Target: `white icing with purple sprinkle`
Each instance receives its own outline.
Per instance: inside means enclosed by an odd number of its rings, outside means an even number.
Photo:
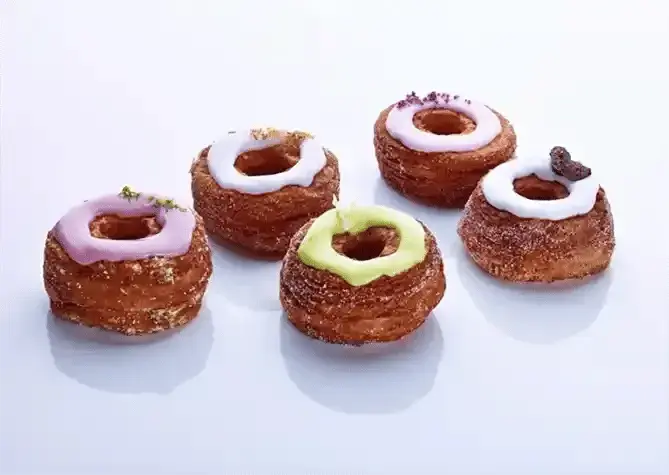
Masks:
[[[460,96],[440,93],[431,93],[425,98],[421,99],[413,93],[391,109],[386,120],[386,128],[389,134],[408,148],[416,151],[427,152],[466,152],[480,149],[493,141],[502,130],[502,125],[497,115],[485,105],[461,98]],[[418,129],[413,122],[414,114],[427,109],[447,109],[464,115],[475,121],[476,127],[471,133],[463,134],[439,135]]]

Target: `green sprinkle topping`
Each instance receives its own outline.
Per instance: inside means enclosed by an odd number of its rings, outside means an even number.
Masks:
[[[130,186],[126,185],[127,186],[124,186],[119,194],[119,196],[130,201],[133,199],[137,200],[140,196],[140,193],[138,192],[133,191]]]
[[[153,206],[157,208],[163,208],[168,211],[174,209],[182,211],[186,211],[186,209],[180,206],[172,199],[157,199],[152,197]]]
[[[168,211],[172,209],[176,209],[183,212],[187,211],[187,209],[180,206],[172,199],[161,198],[157,198],[151,195],[146,197],[147,201],[152,204],[156,208],[162,208]],[[132,190],[131,187],[126,185],[122,189],[118,196],[128,200],[128,201],[140,199],[141,194]]]

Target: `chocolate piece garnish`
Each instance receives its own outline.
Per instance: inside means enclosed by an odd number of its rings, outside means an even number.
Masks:
[[[562,177],[562,171],[565,166],[565,162],[571,161],[571,156],[567,150],[563,147],[559,146],[556,146],[551,149],[550,154],[551,162],[551,166],[554,172]]]
[[[577,161],[573,161],[569,152],[564,147],[556,146],[551,149],[550,153],[551,163],[551,167],[554,173],[559,176],[562,176],[570,181],[575,182],[586,178],[591,175],[591,169]]]

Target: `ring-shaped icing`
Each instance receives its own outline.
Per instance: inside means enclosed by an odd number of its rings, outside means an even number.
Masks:
[[[208,154],[208,164],[209,170],[214,179],[221,188],[230,189],[249,194],[263,194],[277,191],[286,186],[293,185],[306,187],[311,185],[315,176],[326,166],[327,158],[323,148],[314,138],[305,138],[300,145],[300,159],[294,166],[287,170],[273,175],[253,176],[247,176],[236,169],[234,165],[238,156],[246,152],[260,150],[278,145],[282,142],[282,137],[272,137],[264,139],[254,138],[252,129],[229,134],[212,145]]]
[[[435,100],[416,104],[412,103],[403,106],[395,105],[389,113],[386,122],[386,129],[391,136],[412,150],[426,152],[463,152],[477,150],[491,143],[503,129],[499,118],[493,111],[483,104],[448,95],[449,96],[437,96]],[[418,129],[413,121],[415,114],[426,109],[446,109],[463,114],[471,119],[476,123],[476,127],[471,133],[463,134],[439,135]]]
[[[490,171],[482,180],[481,185],[483,194],[488,203],[499,210],[506,211],[520,218],[539,219],[558,221],[572,217],[586,214],[593,209],[599,188],[599,184],[593,175],[578,181],[572,182],[561,176],[556,175],[551,168],[550,158],[513,159],[502,164]],[[570,195],[562,199],[550,200],[532,200],[518,194],[514,188],[514,180],[535,174],[540,180],[557,182],[566,187]]]
[[[173,257],[186,254],[190,248],[192,236],[196,223],[195,217],[192,211],[181,208],[169,209],[155,205],[163,197],[143,193],[133,198],[125,198],[118,195],[108,195],[85,202],[73,208],[60,219],[54,229],[56,239],[74,261],[82,265],[87,265],[103,260],[115,262],[129,260],[137,260],[157,256]],[[134,240],[118,240],[98,238],[91,235],[89,225],[95,218],[104,215],[117,215],[121,217],[154,216],[162,228],[157,234]]]
[[[297,251],[298,256],[303,263],[316,269],[328,271],[339,276],[352,286],[361,286],[369,283],[382,276],[394,276],[408,270],[425,259],[427,251],[425,244],[425,230],[419,222],[407,214],[382,206],[354,206],[345,210],[332,209],[319,216],[311,225]],[[398,249],[392,254],[364,261],[358,261],[338,253],[332,248],[332,238],[338,234],[347,233],[355,235],[375,226],[395,228],[400,238]]]

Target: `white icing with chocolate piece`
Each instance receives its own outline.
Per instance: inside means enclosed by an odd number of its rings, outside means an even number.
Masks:
[[[550,157],[537,158],[513,159],[498,166],[487,174],[482,180],[481,185],[483,194],[488,203],[499,210],[506,211],[520,218],[539,219],[557,221],[589,213],[594,207],[598,191],[600,186],[593,175],[577,181],[572,181],[555,173],[551,167],[551,161]],[[532,200],[518,194],[514,188],[514,180],[533,175],[544,181],[558,182],[567,188],[570,195],[562,199],[550,200]]]

